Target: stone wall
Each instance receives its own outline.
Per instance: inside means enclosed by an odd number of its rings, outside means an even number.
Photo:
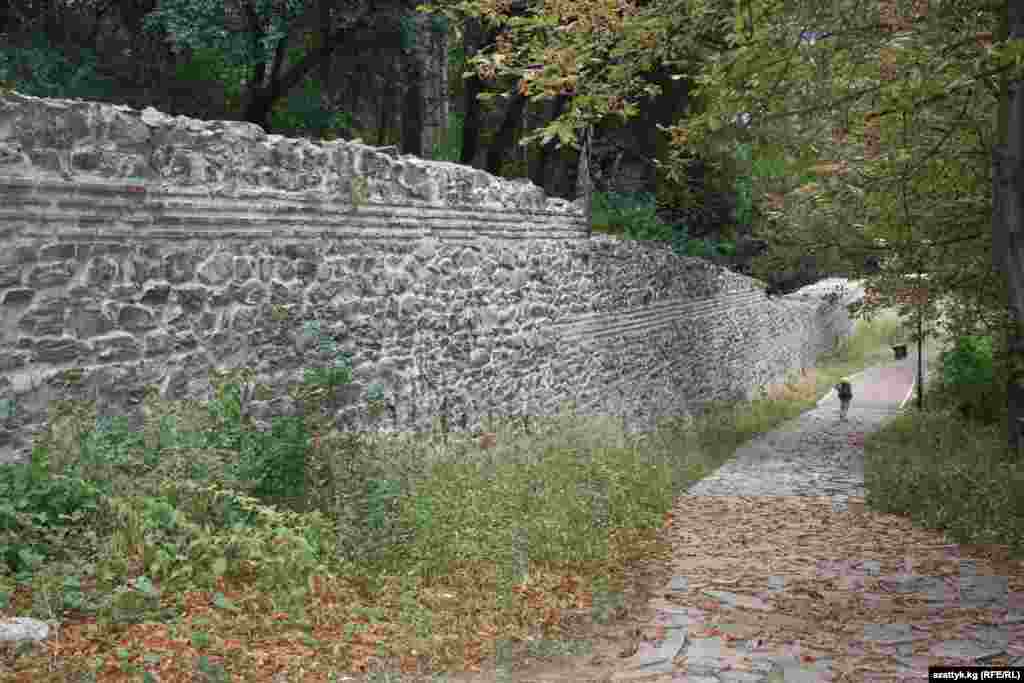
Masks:
[[[253,403],[253,413],[264,420],[298,410],[283,390],[300,379],[303,369],[329,363],[304,330],[311,320],[352,356],[355,382],[342,391],[342,413],[361,425],[362,395],[374,383],[384,388],[392,428],[427,428],[444,406],[455,427],[475,427],[485,415],[552,414],[570,398],[583,413],[612,412],[646,423],[659,414],[688,412],[705,400],[737,398],[806,365],[851,327],[844,306],[821,300],[766,299],[760,282],[659,247],[589,235],[579,206],[552,198],[528,183],[502,180],[465,166],[393,156],[359,144],[284,139],[242,122],[207,122],[91,102],[40,99],[11,93],[0,96],[0,399],[0,458],[25,452],[32,434],[43,426],[53,399],[96,399],[101,414],[139,415],[144,389],[153,384],[165,399],[209,397],[208,369],[249,366],[279,397]]]

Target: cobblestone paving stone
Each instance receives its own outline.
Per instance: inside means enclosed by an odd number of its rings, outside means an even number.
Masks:
[[[835,510],[842,510],[851,496],[864,497],[863,435],[879,428],[884,420],[898,412],[912,384],[916,359],[911,355],[907,360],[868,370],[853,378],[854,398],[848,421],[839,422],[835,393],[825,397],[815,409],[740,448],[732,460],[688,489],[689,496],[830,496]],[[759,641],[732,642],[733,651],[750,657],[748,670],[730,670],[719,638],[696,637],[705,614],[701,609],[672,605],[672,594],[686,592],[687,577],[675,576],[664,591],[664,600],[657,601],[655,625],[663,628],[661,640],[645,644],[615,675],[613,680],[689,681],[693,683],[757,683],[831,681],[830,658],[817,657],[812,667],[801,661],[798,645],[791,654],[758,653]],[[958,659],[967,664],[981,665],[998,656],[1008,656],[1010,666],[1024,666],[1024,595],[1008,595],[1006,576],[971,576],[969,562],[962,561],[958,585],[952,586],[961,607],[1004,609],[1005,617],[1001,626],[979,625],[967,629],[959,638],[946,640],[929,649],[930,657]],[[929,663],[912,655],[912,645],[928,627],[917,624],[877,624],[866,627],[863,640],[889,647],[907,674],[898,680],[920,680]],[[922,591],[939,616],[951,593],[950,577],[906,575],[895,577],[887,590],[894,592]],[[721,591],[703,591],[722,606],[769,610],[759,598]],[[856,563],[869,576],[872,572],[871,561]],[[766,577],[770,595],[775,577]],[[683,672],[677,662],[684,656],[687,664]]]

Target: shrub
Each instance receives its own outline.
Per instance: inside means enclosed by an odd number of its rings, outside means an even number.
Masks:
[[[253,433],[244,454],[244,478],[252,482],[254,495],[269,500],[301,499],[305,492],[305,476],[308,433],[301,417],[278,417],[273,420],[271,430],[266,433]]]
[[[998,419],[1002,411],[999,392],[996,388],[992,338],[988,336],[968,336],[959,337],[951,348],[942,352],[940,356],[942,364],[942,389],[946,399],[952,401],[965,417],[985,423],[992,423]]]
[[[592,218],[593,226],[598,231],[621,235],[629,239],[668,242],[678,255],[710,259],[717,255],[730,256],[735,253],[735,245],[729,241],[719,243],[706,239],[695,240],[690,238],[687,223],[665,224],[656,216],[657,204],[655,197],[648,193],[612,193],[596,192],[593,197]]]
[[[74,474],[56,474],[51,471],[46,450],[42,448],[35,448],[29,463],[13,463],[0,466],[0,559],[11,573],[17,575],[32,571],[41,561],[65,549],[65,540],[74,537],[73,530],[96,511],[101,493],[98,487]]]

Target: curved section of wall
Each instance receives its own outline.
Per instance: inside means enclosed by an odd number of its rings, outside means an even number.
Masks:
[[[96,400],[101,414],[138,415],[146,387],[156,387],[167,400],[209,396],[208,370],[248,365],[279,398],[253,404],[253,414],[265,418],[298,410],[283,391],[300,380],[302,370],[332,362],[303,331],[310,320],[354,360],[355,382],[341,391],[342,413],[363,427],[359,398],[372,383],[381,384],[392,407],[386,427],[425,429],[438,414],[450,414],[454,428],[474,426],[485,415],[550,414],[569,399],[582,411],[627,414],[644,423],[661,414],[686,412],[704,400],[740,397],[812,361],[850,327],[843,305],[765,299],[761,283],[695,259],[677,257],[668,248],[589,236],[578,205],[546,197],[541,189],[457,165],[392,155],[344,141],[323,143],[269,136],[253,124],[202,121],[98,103],[33,98],[12,93],[0,96],[0,313],[0,444],[0,458],[24,452],[55,399]]]

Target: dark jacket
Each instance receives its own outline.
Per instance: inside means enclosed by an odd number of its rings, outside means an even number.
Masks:
[[[846,381],[841,381],[835,385],[838,396],[841,400],[847,400],[852,399],[852,388],[850,383]]]

